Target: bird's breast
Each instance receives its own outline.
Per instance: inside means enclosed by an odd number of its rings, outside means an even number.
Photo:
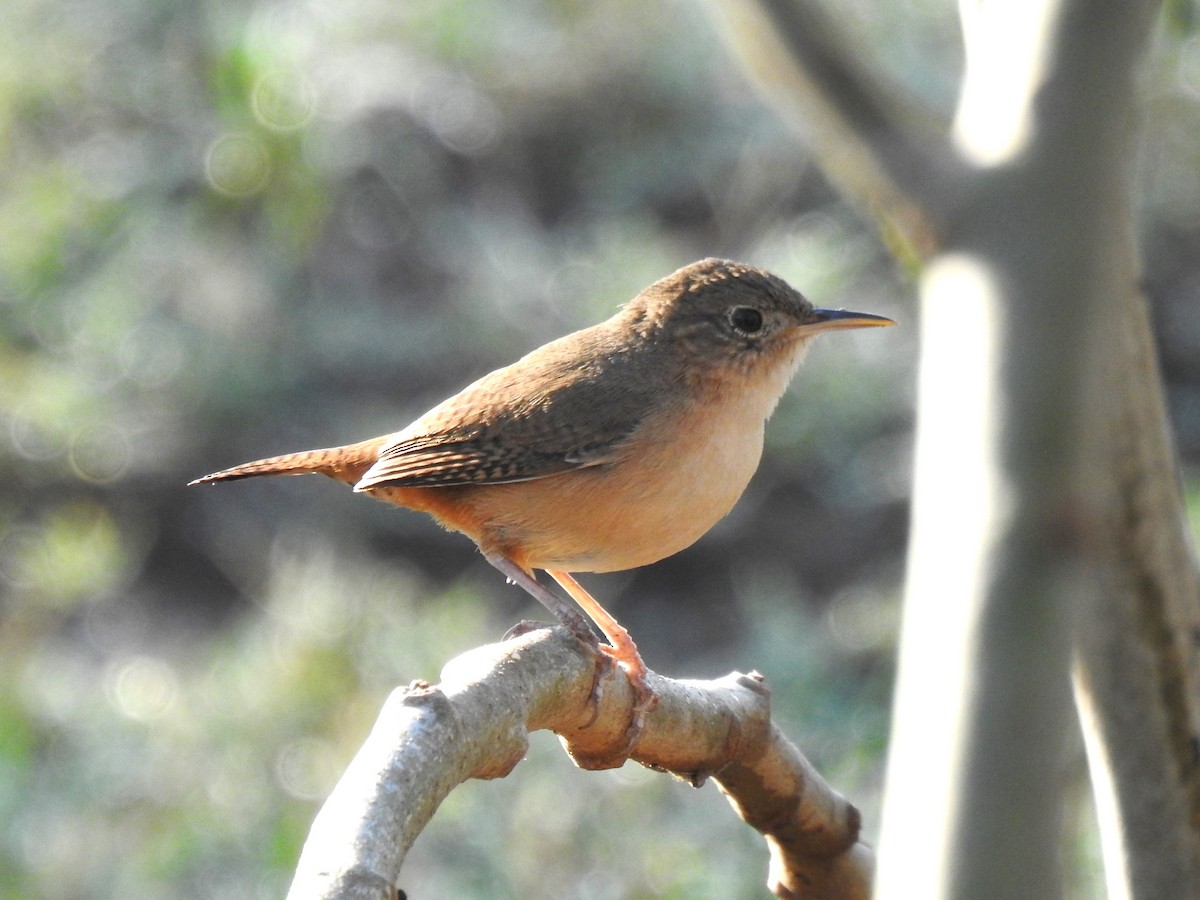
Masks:
[[[649,564],[688,547],[728,513],[743,492],[758,465],[762,450],[764,414],[737,405],[719,404],[711,408],[690,408],[663,415],[634,434],[615,461],[530,481],[469,488],[461,494],[463,504],[454,510],[461,522],[442,521],[472,536],[485,550],[503,553],[527,566],[572,571],[617,571]]]
[[[430,513],[444,525],[470,536],[485,552],[501,554],[526,567],[578,572],[618,571],[650,564],[690,546],[732,509],[758,467],[762,451],[764,425],[800,361],[804,345],[796,344],[759,369],[728,370],[712,378],[699,378],[662,399],[660,407],[649,412],[629,437],[601,463],[544,477],[508,483],[419,488],[383,487],[372,492],[384,499]]]

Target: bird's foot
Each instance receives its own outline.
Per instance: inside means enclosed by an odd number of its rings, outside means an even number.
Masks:
[[[593,678],[588,697],[587,703],[591,710],[591,715],[583,727],[587,727],[593,724],[599,716],[601,700],[603,696],[603,684],[616,665],[609,646],[601,643],[583,618],[576,613],[573,621],[564,621],[560,622],[596,659],[596,664],[593,669]],[[546,623],[532,620],[522,620],[511,627],[504,635],[502,640],[509,640],[548,627]]]
[[[628,631],[622,626],[568,573],[548,569],[550,574],[591,618],[607,638],[611,646],[600,644],[600,651],[617,663],[625,672],[634,695],[629,721],[623,738],[621,751],[613,757],[620,760],[612,765],[619,765],[628,757],[644,728],[646,716],[658,704],[658,698],[649,685],[647,677],[649,671]]]
[[[524,619],[511,626],[504,634],[501,639],[502,642],[514,639],[548,627],[546,623],[534,620]]]
[[[634,695],[629,720],[622,739],[620,751],[604,764],[595,767],[618,767],[626,760],[644,729],[646,715],[657,705],[658,699],[647,682],[648,670],[627,630],[616,621],[568,572],[546,570],[580,606],[605,635],[611,646],[601,644],[584,616],[536,580],[529,571],[504,555],[484,552],[485,558],[513,583],[519,586],[549,609],[562,624],[590,650],[597,654],[598,664],[589,697],[593,715],[585,725],[592,725],[598,716],[603,682],[616,663],[624,670]]]
[[[650,686],[648,680],[648,670],[631,639],[626,647],[619,648],[602,644],[599,648],[602,654],[617,664],[624,672],[633,692],[633,701],[630,712],[630,720],[626,727],[621,748],[617,755],[627,758],[644,729],[646,717],[659,704],[659,698]],[[630,647],[633,651],[632,658],[624,654]]]

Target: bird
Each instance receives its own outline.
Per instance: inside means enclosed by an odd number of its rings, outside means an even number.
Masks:
[[[643,713],[656,702],[646,683],[647,669],[629,633],[576,580],[573,574],[621,571],[652,564],[693,544],[732,509],[760,464],[766,424],[816,335],[827,331],[896,324],[884,316],[816,307],[783,279],[763,269],[728,259],[706,258],[683,267],[646,287],[609,319],[547,343],[509,365],[482,376],[399,431],[352,444],[269,457],[212,473],[190,482],[193,486],[252,477],[317,473],[352,486],[353,491],[430,515],[446,528],[469,536],[489,563],[549,609],[574,635],[598,648],[624,668],[636,692],[635,712]],[[579,605],[610,643],[601,645],[580,613],[536,578],[535,570],[545,571]]]

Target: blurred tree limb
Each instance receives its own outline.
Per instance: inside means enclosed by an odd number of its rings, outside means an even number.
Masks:
[[[722,0],[731,39],[780,102],[812,122],[817,154],[837,184],[905,237],[902,246],[926,259],[913,538],[884,828],[881,896],[1059,896],[1065,711],[1072,677],[1084,729],[1112,896],[1196,897],[1200,874],[1200,592],[1177,480],[1177,466],[1138,268],[1131,186],[1139,120],[1135,86],[1159,7],[1151,2],[962,3],[967,66],[953,137],[931,127],[821,4],[790,0]]]
[[[863,44],[837,22],[833,9],[821,3],[786,0],[712,0],[723,22],[722,32],[783,113],[798,124],[830,179],[851,199],[872,213],[901,257],[927,257],[940,242],[940,234],[962,188],[966,165],[945,139],[945,121],[883,76]]]
[[[633,698],[627,679],[612,670],[602,677],[598,700],[591,700],[598,659],[561,628],[539,630],[505,642],[474,649],[446,664],[439,686],[418,683],[392,693],[370,735],[315,820],[288,898],[394,898],[404,856],[446,795],[466,779],[504,777],[524,758],[529,731],[545,728],[558,733],[571,756],[584,768],[605,768],[625,762],[624,741]],[[711,776],[744,820],[765,835],[771,854],[770,884],[778,896],[800,898],[862,898],[868,896],[874,856],[858,839],[859,813],[827,784],[770,720],[769,692],[759,676],[734,673],[714,682],[674,681],[651,673],[652,686],[660,700],[628,754],[643,765],[672,772],[697,785]]]

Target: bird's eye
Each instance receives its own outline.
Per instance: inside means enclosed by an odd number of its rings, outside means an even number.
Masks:
[[[761,312],[753,307],[743,306],[736,306],[729,311],[728,320],[735,330],[743,334],[754,334],[760,331],[763,325],[763,317]]]

